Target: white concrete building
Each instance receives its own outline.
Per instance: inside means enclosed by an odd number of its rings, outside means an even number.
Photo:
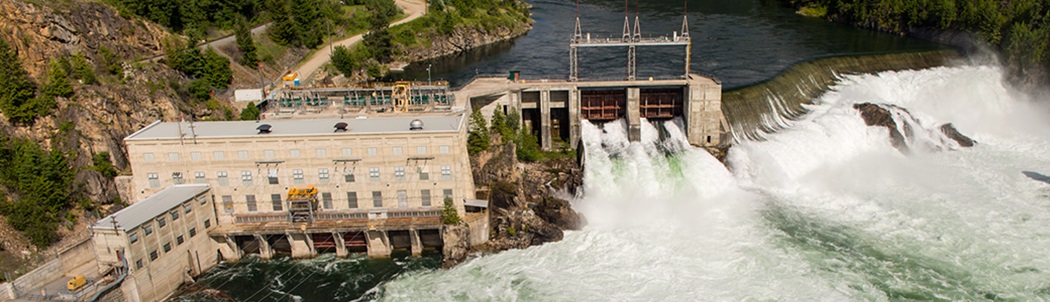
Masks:
[[[159,301],[176,290],[188,276],[196,276],[215,266],[219,260],[218,245],[206,234],[216,226],[213,201],[207,184],[183,184],[169,187],[96,222],[91,226],[97,261],[102,271],[127,266],[128,275],[120,286],[127,301]]]

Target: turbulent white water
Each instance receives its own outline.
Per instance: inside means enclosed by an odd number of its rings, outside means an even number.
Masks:
[[[380,289],[382,300],[563,301],[696,301],[750,300],[815,301],[930,299],[963,300],[1050,300],[1050,183],[1038,180],[1050,171],[1050,134],[1047,109],[1002,86],[1000,70],[989,67],[958,67],[848,77],[813,105],[809,114],[761,142],[743,142],[730,149],[727,168],[702,150],[689,147],[676,124],[663,123],[671,137],[662,143],[656,127],[643,122],[642,142],[628,143],[622,124],[584,125],[586,152],[585,195],[573,204],[591,223],[582,231],[571,232],[560,242],[478,258],[452,269],[408,274],[386,284]],[[914,126],[929,130],[948,121],[980,143],[975,148],[903,155],[889,144],[886,129],[867,127],[851,104],[864,102],[891,104],[907,109],[917,118]],[[664,150],[678,150],[669,157]]]

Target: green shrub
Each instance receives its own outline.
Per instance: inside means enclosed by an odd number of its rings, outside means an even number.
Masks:
[[[58,61],[51,61],[49,64],[48,79],[47,83],[44,87],[44,94],[50,97],[61,97],[68,98],[73,96],[74,94],[73,88],[69,82],[68,76],[65,70]]]
[[[540,149],[538,139],[533,135],[529,129],[525,128],[517,135],[516,144],[517,149],[516,152],[519,160],[525,162],[535,162],[540,160],[543,158],[543,154]]]
[[[87,61],[84,55],[80,53],[77,53],[72,56],[72,62],[71,62],[74,78],[81,80],[84,84],[89,85],[98,83],[95,73],[94,68],[91,67]]]
[[[97,171],[105,177],[109,179],[113,178],[117,175],[117,171],[113,165],[108,151],[102,151],[93,155],[92,156],[92,164],[91,169]]]
[[[241,111],[240,118],[242,120],[259,120],[261,112],[258,107],[253,102],[249,102],[245,108]]]
[[[462,221],[455,207],[453,200],[449,197],[445,197],[442,212],[442,220],[445,225],[459,225]]]

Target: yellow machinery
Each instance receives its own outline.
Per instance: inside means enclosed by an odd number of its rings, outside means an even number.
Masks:
[[[77,275],[79,276],[74,277],[67,282],[67,289],[72,292],[80,289],[86,286],[87,282],[86,278],[81,275]]]
[[[287,196],[288,208],[292,222],[314,222],[314,213],[318,208],[317,196],[318,190],[313,185],[303,188],[290,188]]]
[[[394,107],[395,112],[407,112],[410,98],[410,92],[411,86],[410,82],[406,81],[397,81],[393,87],[392,92],[392,96]]]

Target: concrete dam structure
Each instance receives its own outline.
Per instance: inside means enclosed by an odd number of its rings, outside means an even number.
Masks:
[[[640,140],[642,118],[651,121],[681,118],[690,144],[703,147],[717,146],[728,142],[727,130],[728,126],[721,107],[721,83],[715,79],[691,73],[687,78],[673,79],[574,81],[554,80],[515,81],[503,78],[478,78],[454,93],[458,100],[471,100],[472,104],[481,106],[486,116],[491,116],[495,104],[504,105],[511,110],[520,110],[523,126],[532,129],[539,139],[542,149],[548,151],[552,149],[555,141],[568,142],[574,150],[578,148],[581,135],[580,120],[588,120],[594,123],[603,123],[620,119],[627,120],[630,141]],[[476,100],[496,100],[486,104],[477,104]]]

